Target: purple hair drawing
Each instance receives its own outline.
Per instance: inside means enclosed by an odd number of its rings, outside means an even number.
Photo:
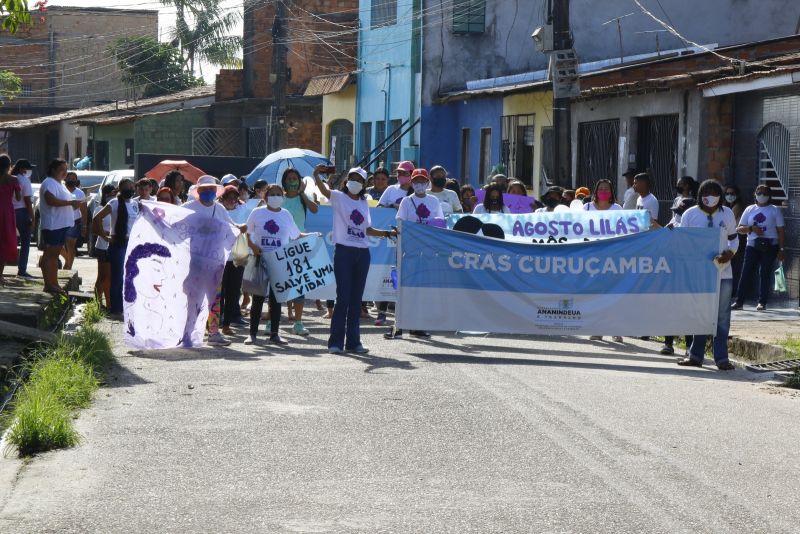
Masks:
[[[264,229],[268,231],[269,233],[273,234],[277,234],[280,230],[280,226],[278,225],[274,219],[270,219],[264,226]]]
[[[350,219],[355,225],[359,226],[363,223],[365,219],[363,215],[359,210],[355,209],[351,212]]]
[[[171,257],[171,254],[168,248],[162,245],[154,243],[144,243],[135,247],[128,256],[125,266],[124,293],[124,298],[125,302],[131,303],[136,301],[137,294],[133,281],[139,274],[138,261],[152,256]]]

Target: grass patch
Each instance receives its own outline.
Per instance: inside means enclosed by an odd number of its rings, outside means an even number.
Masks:
[[[95,298],[87,303],[84,310],[84,325],[90,326],[100,322],[105,317],[105,313],[99,301]]]
[[[778,344],[787,350],[791,357],[800,357],[800,338],[791,337],[785,339],[778,342]]]
[[[795,370],[794,372],[783,385],[783,387],[791,388],[800,390],[800,370]]]
[[[52,449],[70,447],[79,443],[79,437],[73,426],[74,411],[88,406],[103,377],[105,370],[114,358],[108,337],[88,322],[71,337],[62,336],[56,344],[39,348],[33,354],[28,366],[29,374],[28,380],[17,395],[10,415],[8,440],[9,444],[16,447],[20,456],[27,456]]]

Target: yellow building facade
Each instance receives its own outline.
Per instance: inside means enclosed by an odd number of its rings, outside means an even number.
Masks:
[[[354,152],[353,145],[356,110],[356,84],[349,84],[340,91],[323,95],[322,118],[322,140],[321,153],[327,155],[331,153],[333,138],[336,137],[336,165],[340,170],[348,168],[354,164]]]
[[[502,148],[509,151],[507,176],[527,174],[532,171],[532,193],[538,197],[540,193],[540,185],[543,180],[543,170],[547,173],[549,157],[544,151],[552,138],[552,115],[553,93],[549,91],[544,91],[510,94],[503,97],[503,142],[509,148]]]

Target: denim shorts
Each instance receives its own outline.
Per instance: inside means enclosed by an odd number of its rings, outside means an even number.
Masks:
[[[69,227],[67,230],[66,239],[76,239],[80,238],[81,234],[81,219],[76,219],[73,226]]]
[[[61,247],[65,245],[68,230],[71,228],[69,227],[53,230],[42,229],[41,231],[42,239],[45,245],[51,247]]]

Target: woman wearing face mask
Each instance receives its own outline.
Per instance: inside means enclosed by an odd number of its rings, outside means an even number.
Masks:
[[[472,213],[475,208],[477,204],[477,200],[473,186],[468,184],[464,184],[460,189],[461,200],[462,202],[463,213]]]
[[[447,182],[447,171],[441,166],[436,165],[430,171],[431,183],[429,194],[438,199],[443,213],[445,217],[454,213],[462,213],[463,209],[459,198],[457,194],[451,190],[446,188]]]
[[[678,193],[674,200],[673,205],[678,205],[683,198],[696,198],[697,189],[698,185],[692,176],[683,176],[677,181],[676,188]],[[672,228],[680,226],[680,216],[673,210],[673,216],[666,226],[668,228]]]
[[[499,183],[493,183],[485,187],[485,193],[484,202],[476,205],[472,213],[474,214],[495,213],[510,213],[510,209],[503,204],[503,193],[505,189]]]
[[[68,172],[65,179],[64,184],[72,195],[74,199],[80,202],[80,207],[73,209],[73,215],[74,221],[72,227],[68,230],[66,242],[62,255],[65,261],[64,266],[64,270],[71,270],[77,253],[77,240],[81,237],[85,237],[87,226],[87,216],[85,204],[85,195],[79,187],[80,183],[76,172]]]
[[[737,221],[740,221],[742,215],[745,208],[739,189],[736,185],[727,185],[725,188],[724,205],[732,210]]]
[[[255,255],[261,255],[284,247],[292,240],[309,235],[301,232],[295,223],[291,213],[282,207],[284,203],[284,192],[282,187],[278,185],[273,185],[268,187],[266,195],[266,206],[254,209],[246,223],[248,238],[251,249]],[[285,345],[289,343],[279,336],[280,314],[280,305],[277,301],[271,288],[268,297],[270,319],[267,326],[270,342],[279,345]],[[265,296],[252,295],[252,301],[250,319],[250,338],[244,343],[251,344],[256,342]]]
[[[306,183],[295,169],[287,169],[283,174],[281,181],[285,194],[283,208],[291,214],[296,225],[301,232],[305,231],[307,213],[317,214],[319,205],[305,195]],[[304,307],[304,297],[300,297],[287,303],[287,315],[290,320],[294,318],[293,332],[297,335],[308,336],[309,332],[302,323],[302,318]]]
[[[596,183],[589,202],[583,205],[583,210],[588,211],[621,210],[621,206],[614,202],[614,197],[613,186],[610,180],[606,179],[599,179]]]
[[[80,207],[80,202],[74,199],[62,182],[67,173],[67,163],[63,160],[57,159],[50,162],[47,168],[47,178],[41,183],[39,205],[42,233],[42,238],[45,247],[41,263],[44,280],[44,290],[51,293],[66,293],[59,287],[57,278],[58,264],[58,257],[66,242],[67,231],[74,225],[74,209]]]
[[[108,250],[108,258],[111,265],[110,300],[110,313],[119,316],[123,311],[122,291],[123,287],[124,263],[128,240],[133,224],[139,212],[139,205],[132,200],[135,194],[134,182],[130,179],[126,178],[119,181],[117,197],[113,198],[98,212],[93,216],[93,231],[95,235],[102,237],[110,243]],[[111,218],[111,232],[107,231],[103,225],[103,219],[109,214]]]
[[[411,175],[414,169],[413,163],[409,161],[403,161],[398,165],[397,172],[398,183],[387,187],[381,196],[379,201],[379,205],[385,207],[393,207],[399,210],[400,202],[411,193]]]
[[[540,199],[544,207],[536,209],[534,213],[554,212],[558,207],[562,206],[562,198],[563,188],[556,186],[551,186]]]
[[[379,167],[373,174],[373,185],[367,188],[367,194],[374,200],[378,201],[389,186],[389,173],[387,169],[383,167]]]
[[[765,311],[768,301],[775,260],[783,262],[785,237],[783,213],[779,208],[771,204],[771,189],[765,185],[759,185],[755,191],[755,199],[756,203],[747,207],[741,216],[737,230],[741,235],[746,235],[747,239],[741,276],[736,294],[736,300],[732,306],[734,310],[742,309],[754,270],[758,269],[759,273],[758,300],[756,311]]]
[[[319,177],[326,167],[322,165],[315,168],[314,177],[321,194],[329,199],[333,212],[333,222],[332,239],[335,245],[334,264],[334,271],[337,287],[328,347],[330,353],[339,354],[343,349],[358,354],[364,354],[368,352],[361,342],[360,335],[360,326],[361,304],[370,263],[369,242],[368,236],[387,238],[398,234],[395,230],[380,230],[372,227],[369,207],[366,197],[365,187],[367,176],[366,171],[360,168],[354,168],[349,171],[344,191],[332,191]]]
[[[266,193],[268,186],[267,180],[257,180],[253,186],[253,194],[254,198],[258,198],[263,202],[265,202]],[[262,206],[263,204],[259,202],[259,206]]]
[[[732,211],[722,204],[723,188],[719,183],[713,180],[706,180],[700,185],[698,193],[701,203],[684,211],[680,221],[680,228],[714,228],[721,229],[727,240],[720,253],[713,259],[718,263],[724,265],[721,275],[720,294],[718,310],[717,328],[712,342],[714,359],[718,369],[728,371],[736,368],[729,362],[727,342],[730,325],[730,302],[732,290],[732,271],[729,263],[737,251],[739,242],[736,233],[736,223]],[[701,367],[703,365],[707,335],[695,335],[692,340],[687,357],[677,362],[681,366]]]
[[[28,160],[19,158],[11,171],[11,175],[15,176],[20,184],[21,194],[21,199],[17,200],[16,196],[12,196],[12,202],[15,212],[15,221],[20,243],[18,259],[18,277],[27,278],[32,278],[27,269],[34,216],[32,201],[33,192],[30,179],[32,175],[32,166]]]
[[[221,309],[222,325],[222,334],[226,336],[234,335],[231,325],[246,326],[246,322],[242,320],[239,302],[244,271],[244,266],[235,266],[229,255],[224,268],[220,295],[218,296],[219,302],[215,302],[211,309]],[[227,185],[218,201],[225,209],[229,216],[239,207],[239,191],[235,185]]]

